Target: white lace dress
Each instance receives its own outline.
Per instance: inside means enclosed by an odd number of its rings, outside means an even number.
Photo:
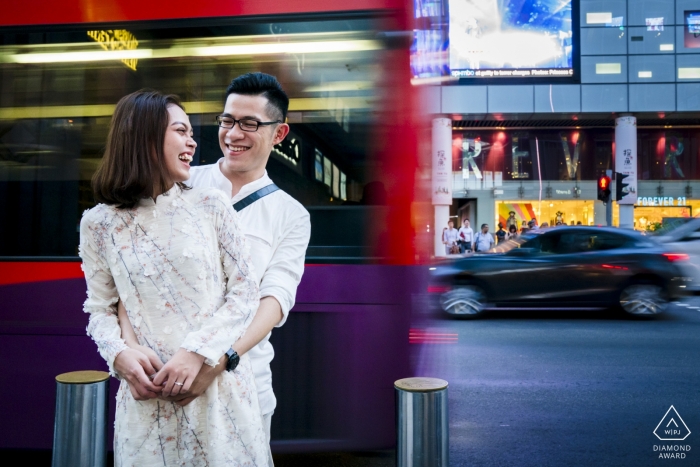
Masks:
[[[166,363],[180,347],[206,357],[205,364],[213,365],[244,332],[251,321],[259,304],[259,292],[248,249],[238,225],[238,217],[223,193],[214,189],[182,190],[176,185],[155,200],[145,199],[132,209],[121,209],[101,204],[86,212],[81,220],[80,251],[88,289],[84,310],[90,315],[87,332],[95,341],[112,374],[115,356],[126,347],[120,335],[116,305],[121,298],[140,344],[151,347]],[[116,466],[265,466],[270,452],[264,433],[250,360],[244,355],[235,373],[223,372],[201,396],[184,408],[161,400],[135,401],[125,380],[121,382],[117,398],[114,449]]]

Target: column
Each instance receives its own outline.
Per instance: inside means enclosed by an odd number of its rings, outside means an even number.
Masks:
[[[637,201],[637,133],[636,118],[632,116],[624,116],[616,119],[615,132],[615,172],[622,175],[624,179],[621,184],[627,185],[622,190],[622,198],[618,201],[619,209],[619,227],[622,228],[634,229],[634,206]],[[612,194],[613,200],[621,188],[617,185],[621,182],[616,182],[615,189]],[[612,177],[614,182],[616,177]]]
[[[434,206],[435,218],[434,229],[435,235],[434,239],[435,257],[446,256],[445,250],[442,240],[443,229],[447,226],[450,207],[452,203],[452,186],[453,182],[452,165],[452,121],[448,118],[435,118],[432,122],[432,202]]]

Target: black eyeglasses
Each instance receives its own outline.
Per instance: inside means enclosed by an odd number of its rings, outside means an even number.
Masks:
[[[260,122],[256,120],[252,119],[245,119],[237,120],[232,117],[224,116],[217,116],[216,119],[218,126],[225,129],[232,129],[237,122],[239,127],[242,131],[249,132],[256,132],[260,126],[264,126],[276,124],[283,123],[282,121]]]

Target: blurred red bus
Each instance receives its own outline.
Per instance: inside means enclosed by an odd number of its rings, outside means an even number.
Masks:
[[[0,16],[0,349],[0,384],[4,388],[0,406],[7,422],[0,429],[0,449],[50,449],[52,443],[55,375],[72,370],[106,368],[85,330],[87,318],[82,311],[85,289],[77,252],[80,213],[94,205],[89,181],[101,157],[111,114],[120,97],[145,86],[180,95],[191,118],[198,143],[194,164],[213,164],[220,156],[214,117],[222,110],[225,87],[236,74],[258,70],[276,75],[290,96],[290,137],[273,152],[267,168],[272,180],[305,205],[312,215],[312,236],[306,268],[291,319],[271,337],[277,353],[272,365],[278,405],[272,427],[274,451],[373,449],[394,444],[393,381],[408,375],[408,304],[417,277],[410,266],[415,258],[411,212],[417,156],[417,141],[407,38],[409,6],[397,0],[250,2],[159,2],[145,0],[38,2],[17,2]]]

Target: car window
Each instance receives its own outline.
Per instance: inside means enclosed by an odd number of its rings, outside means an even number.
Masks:
[[[556,254],[559,241],[561,234],[555,233],[551,234],[540,235],[524,243],[520,248],[529,248],[538,253],[551,254]]]
[[[579,233],[571,232],[562,235],[557,248],[557,253],[562,254],[567,254],[582,253],[615,249],[626,247],[630,244],[630,239],[624,236],[603,232],[588,233],[580,232]]]

